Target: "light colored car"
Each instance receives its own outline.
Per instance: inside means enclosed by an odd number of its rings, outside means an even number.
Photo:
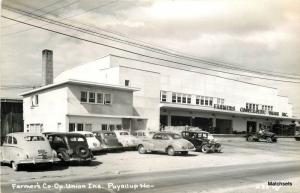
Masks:
[[[192,151],[196,149],[195,148],[194,145],[190,142],[182,138],[180,134],[169,132],[159,132],[155,134],[154,134],[152,138],[153,139],[147,139],[143,140],[139,145],[138,143],[138,152],[142,154],[149,152],[155,151],[156,152],[165,152],[169,155],[172,156],[179,152],[184,155],[188,155],[188,151]]]
[[[118,140],[122,145],[124,147],[136,147],[138,142],[137,138],[130,134],[128,131],[124,130],[116,130],[114,131],[116,135]]]
[[[57,155],[55,151],[51,149],[49,142],[43,134],[37,133],[28,133],[18,132],[16,133],[12,133],[8,134],[4,140],[3,144],[1,148],[0,161],[4,163],[9,163],[15,171],[19,170],[19,165],[22,164],[51,163],[58,161],[61,161],[57,157]]]
[[[100,142],[102,148],[105,149],[116,149],[121,148],[123,147],[121,143],[120,144],[115,133],[112,131],[100,130],[102,131],[94,131],[93,133],[95,136]]]
[[[77,131],[73,133],[79,133],[85,136],[88,144],[89,149],[93,151],[98,151],[102,149],[101,145],[99,141],[94,135],[92,132],[86,131]]]

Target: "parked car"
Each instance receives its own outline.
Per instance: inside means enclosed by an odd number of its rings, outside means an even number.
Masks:
[[[201,130],[196,130],[192,131],[182,131],[181,134],[183,138],[189,141],[195,146],[196,150],[196,151],[200,151],[205,153],[212,152],[221,152],[221,144],[217,142],[216,141],[212,135],[208,132]]]
[[[102,148],[99,141],[94,135],[92,132],[86,131],[77,131],[73,133],[79,133],[85,136],[86,137],[89,149],[91,149],[93,151],[98,151],[102,149]]]
[[[196,150],[195,149],[194,145],[190,142],[182,138],[182,136],[176,133],[168,132],[159,132],[155,134],[154,134],[152,138],[143,140],[139,145],[138,143],[138,151],[141,155],[142,154],[149,152],[164,152],[171,156],[172,156],[179,152],[184,155],[188,155],[188,151]]]
[[[264,130],[260,132],[250,133],[246,134],[246,140],[250,142],[256,141],[260,141],[262,140],[268,142],[268,143],[277,142],[277,139],[276,134],[268,131],[264,131]]]
[[[128,131],[124,130],[115,130],[114,132],[116,135],[118,140],[122,145],[124,147],[136,147],[138,142],[137,138],[130,134]]]
[[[91,150],[89,149],[87,141],[85,136],[81,134],[77,133],[64,133],[60,132],[54,133],[55,132],[46,134],[47,138],[49,141],[52,149],[56,151],[58,158],[65,162],[68,161],[86,161],[88,164],[92,159],[93,161],[94,157]]]
[[[116,149],[121,148],[123,147],[121,143],[120,144],[115,133],[112,131],[100,130],[102,131],[95,131],[93,132],[94,136],[98,139],[103,150],[104,149]]]
[[[30,133],[19,132],[15,133],[11,133],[7,135],[3,142],[1,149],[0,158],[1,162],[5,163],[9,163],[15,171],[19,170],[19,164],[27,164],[48,163],[52,163],[58,161],[57,155],[55,151],[51,149],[49,142],[42,134],[36,133]]]

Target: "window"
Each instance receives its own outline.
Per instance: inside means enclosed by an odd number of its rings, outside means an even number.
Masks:
[[[103,93],[97,93],[97,103],[102,104],[103,104]]]
[[[160,134],[155,134],[153,137],[153,139],[161,140],[162,139],[162,135]]]
[[[85,124],[85,130],[88,131],[92,131],[92,124]]]
[[[172,103],[176,103],[176,93],[172,93]]]
[[[82,123],[78,123],[77,126],[77,131],[83,131],[83,124]]]
[[[209,99],[209,106],[212,106],[213,102],[213,98],[211,96]]]
[[[187,95],[184,94],[182,98],[182,103],[187,103]]]
[[[8,136],[7,142],[8,144],[12,144],[12,137],[10,136]]]
[[[125,80],[125,86],[129,86],[130,85],[130,81],[129,80]]]
[[[271,106],[271,111],[273,111],[273,106]]]
[[[75,131],[75,123],[69,123],[69,132]]]
[[[101,127],[102,130],[107,130],[107,124],[102,124]]]
[[[15,137],[13,137],[13,144],[17,144],[17,141]]]
[[[123,129],[122,128],[122,125],[118,124],[117,126],[116,124],[116,129],[119,130]]]
[[[39,103],[39,96],[37,95],[33,95],[31,98],[31,102],[33,107],[38,105]]]
[[[177,103],[181,103],[182,95],[181,94],[177,94]]]
[[[187,103],[190,104],[191,104],[191,95],[188,95],[187,99]]]
[[[115,126],[113,125],[109,125],[109,129],[110,131],[114,131],[115,130]]]
[[[105,95],[104,102],[106,104],[111,104],[111,94],[105,94],[104,97]]]
[[[161,100],[162,102],[166,102],[167,100],[167,93],[163,91],[161,91]]]
[[[200,96],[197,96],[196,99],[196,104],[199,105],[200,103]]]
[[[95,93],[93,92],[89,92],[89,102],[91,103],[95,103]]]
[[[80,98],[81,102],[87,102],[87,92],[83,91],[81,91],[81,100]]]
[[[45,139],[41,136],[27,136],[23,138],[27,141],[45,141]]]
[[[205,98],[205,106],[208,106],[209,102],[208,104],[208,99],[210,98],[206,97]]]
[[[199,104],[204,105],[204,98],[205,97],[201,96],[201,103]]]

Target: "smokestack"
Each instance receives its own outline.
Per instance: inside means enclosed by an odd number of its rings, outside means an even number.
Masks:
[[[45,49],[45,50],[42,51],[42,84],[45,85],[52,84],[53,82],[53,52],[54,51]]]

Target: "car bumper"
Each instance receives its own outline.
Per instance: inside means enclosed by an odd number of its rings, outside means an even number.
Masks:
[[[39,158],[33,158],[35,159],[31,159],[21,160],[17,163],[20,164],[31,164],[46,163],[51,163],[58,162],[61,160],[58,158],[45,159]]]
[[[102,147],[94,147],[89,149],[91,149],[91,151],[99,151],[103,149]]]
[[[194,151],[197,149],[195,148],[176,148],[175,151],[179,151],[177,152],[182,151]]]

